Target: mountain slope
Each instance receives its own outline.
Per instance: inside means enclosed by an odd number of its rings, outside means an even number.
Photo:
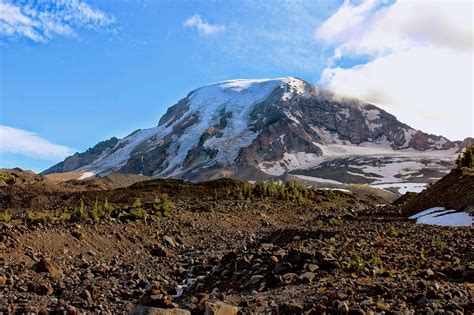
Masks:
[[[411,198],[404,204],[402,208],[404,213],[413,214],[430,208],[443,206],[447,209],[463,210],[469,213],[474,213],[474,170],[465,168],[455,168],[450,173],[418,195]]]
[[[156,127],[136,131],[121,140],[114,138],[104,142],[83,153],[77,153],[43,173],[79,171],[102,176],[112,173],[131,173],[157,177],[174,177],[192,180],[199,180],[222,177],[231,177],[249,180],[254,180],[280,176],[291,171],[315,169],[334,158],[386,156],[403,158],[415,156],[421,166],[429,166],[432,160],[434,169],[445,171],[445,166],[438,166],[440,160],[450,164],[459,148],[459,144],[439,136],[429,135],[400,122],[392,115],[375,106],[352,99],[341,99],[328,91],[322,90],[298,78],[287,77],[267,80],[233,80],[208,85],[191,92],[165,113]],[[370,178],[376,176],[377,170],[368,173],[360,172],[356,176]],[[374,168],[382,162],[365,161]],[[351,170],[357,172],[357,167]]]

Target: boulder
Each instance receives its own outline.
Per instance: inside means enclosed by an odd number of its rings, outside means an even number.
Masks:
[[[204,315],[237,315],[240,309],[241,308],[225,304],[221,302],[208,302],[205,304],[205,308]]]
[[[33,266],[33,270],[37,272],[44,272],[49,274],[54,277],[62,275],[63,273],[62,269],[54,262],[51,260],[47,258],[43,258]]]
[[[190,311],[184,309],[174,308],[161,308],[151,307],[140,305],[136,305],[129,313],[129,315],[191,315]]]

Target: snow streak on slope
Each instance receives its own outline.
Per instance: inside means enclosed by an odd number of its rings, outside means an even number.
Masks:
[[[113,153],[106,152],[107,154],[100,157],[97,160],[90,164],[80,168],[79,170],[93,170],[97,175],[105,172],[110,172],[126,164],[132,153],[136,148],[138,146],[145,141],[149,141],[150,138],[157,136],[157,144],[161,138],[172,130],[171,126],[167,128],[163,126],[158,126],[158,127],[141,130],[135,132],[118,142],[116,146],[110,151]]]
[[[198,112],[199,122],[189,127],[176,141],[180,145],[175,152],[167,152],[174,156],[167,168],[159,175],[176,176],[183,170],[180,166],[185,159],[188,152],[198,146],[201,135],[211,126],[218,123],[220,112],[232,112],[231,117],[227,119],[227,125],[222,136],[218,138],[214,136],[204,143],[203,147],[218,150],[217,156],[212,162],[224,165],[233,163],[240,149],[251,144],[258,134],[248,130],[249,122],[249,114],[254,105],[265,99],[275,88],[284,83],[288,79],[275,79],[271,80],[234,80],[206,86],[195,91],[190,97],[189,110],[183,117],[184,119]]]
[[[315,167],[320,164],[323,159],[319,158],[316,154],[312,153],[301,152],[293,153],[289,153],[285,152],[282,159],[277,161],[271,162],[264,162],[259,164],[260,169],[268,174],[279,176],[284,174],[285,172],[298,169],[306,169]]]

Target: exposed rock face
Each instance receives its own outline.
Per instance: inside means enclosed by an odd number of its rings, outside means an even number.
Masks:
[[[43,174],[60,173],[69,172],[77,169],[84,165],[92,162],[98,158],[103,154],[111,149],[116,145],[119,140],[115,137],[108,140],[100,142],[93,147],[82,153],[77,153],[67,158],[62,162],[59,163],[44,171]]]
[[[352,99],[343,99],[296,78],[288,77],[268,80],[234,80],[208,85],[193,91],[166,112],[154,128],[139,130],[120,140],[115,138],[102,142],[83,153],[77,153],[49,169],[45,173],[76,171],[89,171],[101,176],[113,173],[131,173],[157,177],[176,177],[191,180],[200,180],[222,177],[231,177],[245,179],[265,178],[282,175],[291,170],[313,168],[322,161],[320,157],[333,153],[334,146],[348,148],[348,154],[353,154],[352,149],[357,145],[360,151],[377,149],[382,152],[397,152],[409,149],[419,151],[458,150],[461,143],[454,143],[443,137],[430,135],[414,129],[400,122],[392,115],[375,106]]]

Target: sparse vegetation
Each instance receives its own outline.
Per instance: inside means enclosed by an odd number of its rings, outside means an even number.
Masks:
[[[332,198],[336,198],[337,194],[331,190],[318,190],[297,185],[295,182],[279,183],[272,182],[268,183],[260,182],[253,186],[247,185],[234,191],[232,195],[239,200],[251,200],[255,198],[277,198],[277,199],[294,203],[298,205],[306,205],[310,200],[317,203],[321,201],[328,201]]]
[[[74,222],[87,221],[95,223],[112,218],[124,220],[128,219],[141,220],[147,219],[151,215],[158,217],[170,217],[173,210],[174,206],[167,195],[162,195],[155,198],[154,202],[148,202],[142,203],[141,198],[136,198],[131,205],[123,205],[119,206],[110,204],[107,198],[102,204],[97,196],[92,206],[87,206],[82,199],[77,207],[65,207],[54,210],[34,211],[29,210],[25,211],[21,220],[25,225],[41,225],[45,226],[49,224],[65,224]],[[0,213],[0,221],[8,222],[12,219],[8,212]]]

